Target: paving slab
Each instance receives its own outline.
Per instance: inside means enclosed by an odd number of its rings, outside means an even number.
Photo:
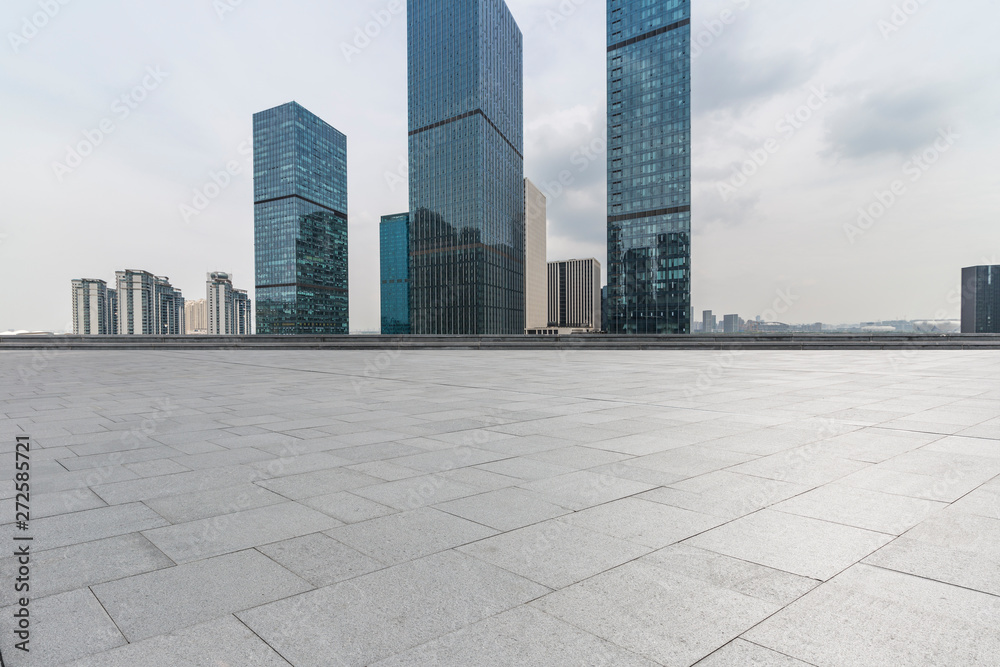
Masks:
[[[145,500],[146,505],[173,524],[185,523],[265,506],[288,502],[286,498],[253,484],[240,484],[218,488]]]
[[[395,509],[356,495],[349,492],[340,492],[320,496],[316,496],[302,500],[301,503],[335,518],[346,524],[361,522],[395,513],[399,511]]]
[[[571,514],[562,518],[564,522],[617,538],[656,549],[660,549],[718,526],[725,522],[722,518],[661,504],[635,497],[619,500]]]
[[[37,552],[136,532],[168,525],[167,521],[141,503],[105,507],[58,515],[31,521],[28,534],[34,538],[33,549]],[[14,524],[0,525],[0,538],[10,544],[14,534],[22,535],[26,533],[15,530]]]
[[[255,550],[248,550],[94,586],[92,590],[130,643],[165,634],[239,611],[298,594],[314,588],[310,584]]]
[[[538,494],[519,488],[505,488],[434,505],[436,509],[485,525],[500,531],[507,531],[568,514],[568,509],[545,501]]]
[[[737,639],[723,647],[703,660],[698,662],[695,667],[811,667],[808,663],[803,662],[741,639]]]
[[[836,484],[830,484],[777,504],[772,509],[785,512],[893,535],[900,535],[948,505],[944,503],[879,492]]]
[[[289,570],[317,587],[323,587],[383,568],[384,564],[322,533],[316,533],[258,547],[258,550]]]

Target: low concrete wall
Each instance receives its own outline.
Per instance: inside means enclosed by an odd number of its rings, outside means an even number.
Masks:
[[[711,350],[744,349],[778,350],[791,349],[844,350],[940,349],[947,350],[1000,349],[1000,335],[917,334],[909,335],[877,334],[764,334],[756,335],[618,336],[596,335],[524,336],[243,336],[0,336],[0,351],[61,349],[74,350],[392,350],[401,349],[424,350],[446,349],[467,350]]]

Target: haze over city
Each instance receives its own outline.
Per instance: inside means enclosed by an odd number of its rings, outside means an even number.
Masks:
[[[351,330],[379,329],[378,224],[380,216],[407,210],[406,14],[393,2],[271,4],[228,0],[143,7],[115,1],[61,5],[41,28],[25,28],[40,3],[20,0],[5,4],[2,60],[4,217],[0,218],[0,329],[67,330],[70,317],[69,280],[82,276],[112,280],[116,269],[138,268],[169,276],[190,300],[203,297],[206,272],[230,271],[237,286],[253,290],[253,213],[250,138],[252,113],[295,99],[348,136]],[[1000,192],[993,160],[1000,96],[995,74],[1000,50],[992,34],[1000,8],[995,1],[904,3],[853,0],[821,7],[785,1],[709,0],[693,3],[693,304],[697,317],[702,309],[754,317],[788,294],[782,320],[797,322],[958,317],[959,268],[974,264],[998,264]],[[605,4],[594,0],[565,1],[509,0],[510,8],[524,33],[525,175],[548,193],[549,260],[594,257],[606,266],[606,65]],[[77,161],[68,149],[85,141],[95,146]]]

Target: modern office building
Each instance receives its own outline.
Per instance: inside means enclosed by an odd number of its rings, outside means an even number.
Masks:
[[[145,271],[131,269],[116,272],[117,297],[118,301],[118,333],[125,335],[182,335],[187,332],[184,321],[185,303],[181,291],[172,286],[167,277],[160,277]]]
[[[714,315],[712,310],[703,311],[702,322],[702,332],[707,333],[712,333],[716,331],[717,327],[717,317]]]
[[[535,329],[547,327],[548,321],[547,232],[546,198],[530,180],[525,179],[525,325],[527,329]]]
[[[608,244],[609,332],[627,334],[673,334],[690,332],[691,251],[690,4],[688,0],[607,0],[608,149]]]
[[[962,273],[961,333],[1000,333],[1000,265],[985,265],[963,268]]]
[[[112,321],[113,307],[113,297],[109,298],[109,292],[106,281],[95,279],[74,279],[72,283],[72,303],[73,331],[74,335],[107,335],[115,333]],[[109,290],[113,294],[115,290]]]
[[[296,334],[348,334],[348,270],[347,149],[346,136],[296,103],[293,102],[253,115],[254,151],[254,195],[257,333],[277,335]]]
[[[381,334],[386,335],[410,334],[410,286],[409,213],[383,216],[380,225],[380,272]]]
[[[590,331],[600,330],[602,321],[601,308],[601,266],[597,259],[575,260],[548,262],[548,326],[563,329],[580,329]]]
[[[408,0],[409,198],[410,211],[411,331],[416,334],[521,334],[525,332],[524,267],[523,98],[523,36],[504,0]]]
[[[206,334],[211,335],[249,335],[252,331],[250,324],[251,303],[246,291],[234,289],[231,275],[224,272],[208,273],[206,285]]]
[[[198,299],[194,300],[186,300],[185,305],[185,330],[188,335],[203,335],[208,333],[207,316],[207,307],[205,299]]]
[[[723,332],[727,334],[741,333],[743,321],[737,314],[724,315]]]

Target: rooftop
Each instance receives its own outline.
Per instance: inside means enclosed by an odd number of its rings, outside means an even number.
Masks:
[[[13,649],[14,558],[0,567],[0,647],[9,664],[84,667],[415,665],[794,666],[995,664],[1000,648],[1000,358],[995,351],[888,350],[884,351],[617,351],[578,349],[542,351],[216,351],[194,350],[75,351],[0,351],[0,423],[7,479],[14,475],[14,435],[31,434],[31,530],[15,531],[14,484],[5,483],[1,542],[12,552],[14,536],[31,535],[31,654]]]

